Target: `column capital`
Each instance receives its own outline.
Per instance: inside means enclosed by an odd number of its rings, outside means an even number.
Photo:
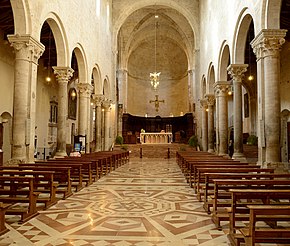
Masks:
[[[251,45],[255,54],[256,54],[257,60],[269,56],[278,56],[281,49],[281,46],[285,43],[285,39],[284,38],[286,35],[287,30],[285,29],[262,29],[259,34],[252,40]]]
[[[105,98],[102,104],[102,105],[105,110],[109,110],[110,107],[112,102],[110,99],[107,99]]]
[[[22,35],[16,34],[14,35],[7,35],[7,37],[9,41],[13,47],[17,55],[16,59],[25,59],[32,62],[36,64],[38,64],[38,60],[43,53],[45,49],[45,46],[30,35]]]
[[[68,82],[72,76],[74,71],[72,68],[68,67],[59,67],[53,66],[54,74],[56,74],[57,79],[58,83],[68,83]]]
[[[91,84],[87,83],[78,83],[77,86],[78,91],[79,89],[80,95],[80,96],[89,97],[90,97],[91,93],[92,93],[93,87]]]
[[[213,94],[207,94],[206,93],[205,98],[207,101],[207,105],[209,106],[213,106],[215,103],[215,95]]]
[[[103,94],[95,94],[94,96],[93,94],[93,99],[96,105],[97,106],[101,106],[103,101],[104,101],[105,98]]]
[[[223,96],[227,96],[228,94],[228,92],[231,86],[231,82],[229,81],[219,81],[215,83],[214,84],[214,88],[215,96],[218,97]]]
[[[241,83],[244,76],[244,74],[247,70],[248,64],[230,64],[227,68],[228,74],[233,78],[233,82],[236,83]]]
[[[200,105],[201,103],[202,108],[206,109],[208,105],[207,100],[208,99],[203,98],[205,99],[201,99],[200,101]]]

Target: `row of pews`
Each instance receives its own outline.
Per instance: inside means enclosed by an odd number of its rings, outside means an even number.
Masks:
[[[96,181],[103,176],[107,174],[129,161],[129,151],[101,151],[88,154],[85,154],[80,157],[70,157],[51,159],[44,161],[37,161],[34,163],[23,163],[13,166],[0,166],[0,235],[6,233],[8,230],[5,225],[5,215],[20,215],[20,224],[37,215],[40,210],[46,209],[55,204],[60,199],[65,199],[73,194]]]
[[[260,166],[241,162],[201,151],[180,151],[176,153],[176,159],[187,181],[196,194],[199,201],[203,202],[203,206],[206,212],[212,216],[212,220],[218,229],[222,230],[221,222],[227,221],[229,226],[228,231],[228,237],[232,245],[239,245],[244,242],[246,246],[252,246],[256,243],[270,243],[289,244],[290,240],[290,173],[274,173],[275,169],[264,168],[260,168]]]

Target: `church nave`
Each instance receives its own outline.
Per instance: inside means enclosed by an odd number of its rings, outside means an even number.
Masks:
[[[126,164],[65,200],[61,200],[56,205],[45,211],[41,211],[38,216],[23,224],[12,223],[13,217],[7,219],[10,232],[0,237],[0,246],[21,245],[25,246],[34,245],[40,246],[73,245],[103,245],[125,246],[133,245],[140,246],[199,245],[229,245],[225,232],[217,230],[211,220],[210,215],[206,214],[202,207],[202,203],[198,202],[193,191],[186,182],[184,177],[174,159],[133,159]]]

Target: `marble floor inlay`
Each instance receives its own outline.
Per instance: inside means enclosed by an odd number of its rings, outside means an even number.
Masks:
[[[223,231],[218,231],[212,222],[210,216],[202,209],[202,203],[198,202],[193,191],[186,182],[184,177],[174,159],[131,159],[129,163],[122,166],[96,182],[71,196],[65,200],[61,200],[54,206],[45,211],[41,211],[39,215],[23,224],[18,224],[13,217],[6,217],[7,227],[11,230],[0,237],[0,246],[13,245],[28,246],[32,245],[43,246],[64,246],[69,245],[84,246],[105,246],[109,245],[116,246],[180,246],[185,245],[218,246],[229,245],[226,235]]]

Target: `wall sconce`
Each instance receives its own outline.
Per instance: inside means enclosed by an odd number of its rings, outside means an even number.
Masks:
[[[232,84],[229,88],[228,93],[229,96],[233,95],[233,88]]]
[[[76,91],[73,89],[72,89],[71,94],[71,98],[73,101],[76,97]]]

